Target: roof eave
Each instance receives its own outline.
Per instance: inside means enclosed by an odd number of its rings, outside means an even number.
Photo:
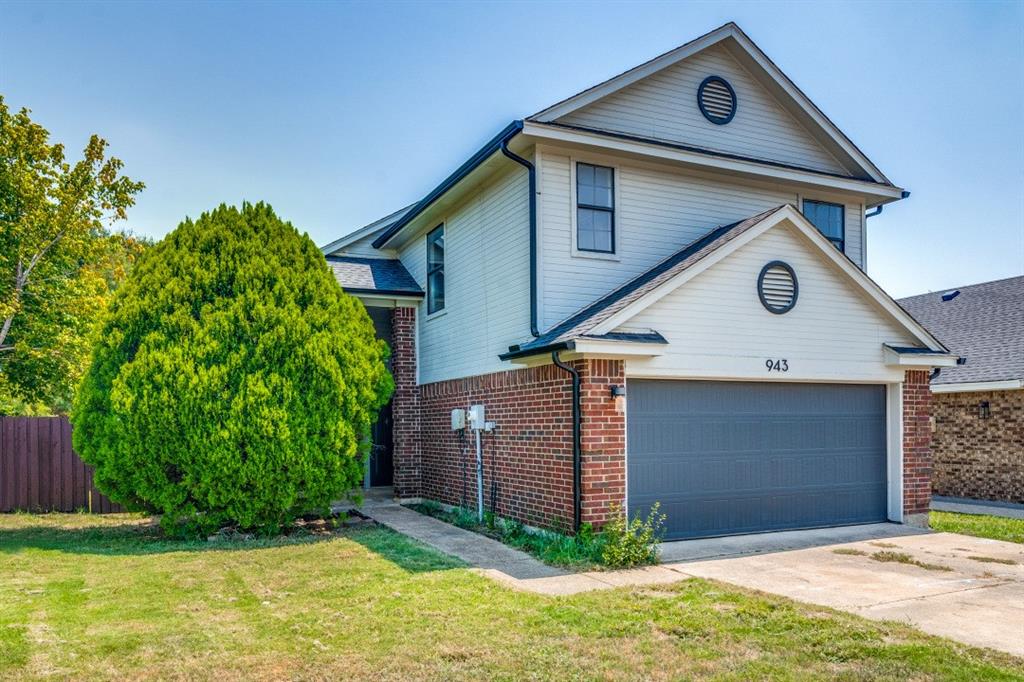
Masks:
[[[409,205],[345,235],[330,243],[320,247],[321,252],[327,257],[339,249],[378,231],[382,231],[390,224],[402,214],[410,209],[413,205]]]
[[[416,298],[423,298],[425,294],[421,291],[413,291],[393,289],[375,289],[351,287],[347,287],[341,286],[344,292],[354,295],[365,295],[392,296]]]
[[[460,182],[491,156],[501,149],[501,145],[511,139],[523,129],[523,120],[515,120],[490,140],[457,169],[444,180],[415,205],[412,209],[393,224],[372,242],[372,246],[378,249],[382,248],[394,237],[452,188]]]
[[[956,354],[947,351],[924,348],[902,348],[893,346],[889,344],[883,344],[886,364],[892,366],[908,368],[937,368],[954,367],[961,363],[961,358]]]
[[[617,152],[684,164],[710,170],[775,181],[782,180],[833,190],[852,192],[870,199],[871,206],[900,200],[905,197],[905,189],[894,185],[748,157],[698,148],[687,145],[617,133],[555,123],[527,121],[524,125],[523,134],[541,141],[566,144],[575,144],[611,150]]]

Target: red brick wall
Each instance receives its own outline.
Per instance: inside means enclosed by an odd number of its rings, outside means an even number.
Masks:
[[[903,477],[904,516],[928,513],[931,498],[932,457],[931,452],[931,402],[932,398],[929,386],[929,372],[920,370],[906,371],[903,387]]]
[[[416,382],[416,310],[410,307],[395,307],[392,312],[392,346],[391,369],[395,384],[393,399],[393,452],[394,474],[393,483],[395,495],[399,497],[418,497],[420,493],[420,427],[419,392]]]
[[[1024,390],[962,393],[938,393],[933,395],[933,411],[936,418],[936,429],[933,440],[934,474],[932,484],[934,494],[947,496],[1024,503]],[[978,405],[983,402],[989,403],[989,418],[981,418]]]
[[[626,493],[626,464],[625,460],[626,432],[625,414],[616,411],[610,392],[611,385],[625,386],[624,364],[623,360],[591,360],[576,366],[581,370],[582,430],[582,490],[582,522],[599,526],[608,520],[613,502],[624,508]]]
[[[551,364],[425,385],[420,388],[422,497],[452,504],[476,507],[475,441],[472,432],[467,432],[464,441],[450,429],[450,410],[477,404],[485,404],[487,420],[497,423],[497,430],[483,434],[485,508],[491,509],[492,484],[496,484],[496,513],[537,526],[571,528],[573,515],[572,494],[572,423],[571,376]],[[613,501],[623,504],[625,495],[625,419],[615,411],[609,392],[610,383],[622,383],[623,366],[621,361],[574,361],[573,365],[581,374],[583,476],[582,521],[600,524],[607,516],[607,507]]]

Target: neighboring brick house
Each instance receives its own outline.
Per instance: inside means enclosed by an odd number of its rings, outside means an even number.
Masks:
[[[933,493],[942,496],[1024,503],[1024,276],[1020,276],[901,299],[899,303],[952,350],[966,359],[963,365],[944,369],[931,380],[932,406],[935,423],[932,448],[934,461]]]
[[[484,501],[498,513],[535,525],[602,524],[617,506],[639,515],[660,501],[671,539],[882,521],[922,522],[930,501],[930,396],[926,377],[934,366],[952,367],[957,359],[864,274],[866,219],[883,205],[907,197],[732,23],[665,54],[505,128],[420,201],[322,247],[343,288],[362,299],[392,347],[396,392],[368,474],[368,485],[393,484],[396,496],[473,506],[477,500],[475,431],[453,427],[452,411],[482,404],[492,428],[481,433]]]

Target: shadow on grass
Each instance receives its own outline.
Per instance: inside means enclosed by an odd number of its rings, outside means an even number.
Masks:
[[[6,515],[16,523],[0,525],[0,554],[14,554],[29,550],[55,551],[65,553],[115,556],[156,554],[176,552],[200,552],[249,551],[346,539],[356,542],[408,573],[416,573],[465,567],[461,561],[438,552],[388,528],[371,524],[318,533],[299,530],[283,535],[245,539],[225,539],[212,542],[205,539],[177,539],[166,536],[155,519],[130,515],[100,519],[84,514]]]
[[[362,545],[382,558],[389,561],[408,573],[419,573],[468,567],[468,565],[461,560],[438,551],[400,533],[382,526],[369,526],[348,535],[349,539]]]
[[[176,552],[241,551],[326,541],[347,536],[349,531],[326,533],[295,532],[267,538],[227,539],[211,542],[204,538],[179,539],[166,536],[155,519],[125,515],[117,519],[106,518],[98,524],[90,515],[52,514],[35,515],[16,514],[4,516],[18,520],[18,525],[0,524],[0,554],[18,553],[27,550],[44,550],[78,554],[117,555],[140,555]]]

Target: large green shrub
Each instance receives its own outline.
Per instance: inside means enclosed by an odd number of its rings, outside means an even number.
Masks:
[[[162,514],[164,529],[176,533],[206,532],[226,524],[272,532],[304,512],[319,511],[357,485],[362,476],[371,424],[394,387],[385,365],[387,346],[375,338],[372,323],[360,302],[342,291],[313,242],[263,204],[244,204],[241,209],[223,206],[184,223],[142,256],[124,285],[116,293],[99,330],[90,365],[77,394],[72,415],[74,444],[83,459],[94,466],[96,485],[111,498],[130,507]]]

